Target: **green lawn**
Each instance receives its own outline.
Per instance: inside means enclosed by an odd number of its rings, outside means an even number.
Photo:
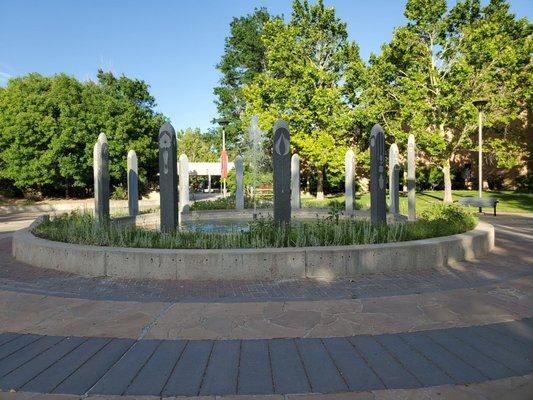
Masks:
[[[511,191],[493,191],[491,192],[484,192],[484,196],[497,198],[499,201],[497,208],[497,212],[533,212],[533,193],[519,193]],[[433,204],[442,202],[444,191],[427,191],[425,192],[420,192],[416,194],[416,202],[417,212],[421,212]],[[302,207],[328,207],[328,203],[333,200],[344,202],[344,195],[326,196],[325,200],[319,200],[308,195],[302,197]],[[356,202],[360,209],[365,209],[370,207],[370,197],[367,192],[366,194],[356,196]],[[455,202],[461,197],[477,197],[477,191],[461,190],[455,190],[453,193],[453,198]],[[407,213],[407,197],[400,194],[400,211],[403,215]],[[486,212],[491,211],[487,209]]]
[[[500,201],[497,207],[497,212],[533,212],[533,192],[525,193],[519,193],[512,191],[493,191],[484,193],[485,197],[495,197]],[[417,212],[421,212],[432,204],[442,202],[443,196],[443,191],[427,191],[417,193]],[[302,206],[306,207],[327,208],[330,201],[335,200],[344,202],[344,195],[336,195],[328,196],[323,200],[319,200],[309,195],[302,195]],[[0,206],[11,205],[30,205],[36,203],[29,200],[21,199],[12,199],[0,197]],[[370,207],[370,198],[368,193],[356,196],[356,201],[359,209],[365,209]],[[453,197],[454,201],[461,197],[477,197],[477,191],[461,190],[453,190]],[[400,212],[407,215],[407,197],[401,194],[400,197]]]

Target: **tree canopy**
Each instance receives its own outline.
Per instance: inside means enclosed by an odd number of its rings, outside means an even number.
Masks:
[[[262,128],[270,133],[275,119],[282,118],[289,122],[295,151],[301,154],[303,168],[321,181],[323,170],[333,186],[340,181],[344,151],[349,146],[358,146],[358,159],[365,161],[368,133],[374,123],[383,124],[388,137],[404,149],[410,132],[415,134],[420,155],[431,165],[436,165],[443,170],[447,202],[451,199],[450,164],[459,153],[476,149],[477,111],[472,101],[485,97],[489,102],[484,112],[488,135],[484,144],[484,155],[499,167],[509,168],[517,164],[525,152],[527,124],[532,107],[532,26],[526,18],[519,19],[511,13],[507,0],[491,0],[484,8],[479,0],[459,0],[450,8],[445,0],[408,0],[405,9],[406,24],[395,29],[390,42],[383,44],[380,54],[372,54],[367,64],[360,59],[357,44],[348,40],[347,25],[337,17],[333,7],[326,7],[323,1],[294,0],[290,21],[270,17],[266,10],[233,20],[221,65],[228,98],[217,103],[224,119],[230,114],[235,129],[245,130],[252,115],[258,114]],[[253,45],[246,44],[242,37],[253,38]]]
[[[269,20],[264,26],[262,41],[265,48],[265,68],[263,72],[256,74],[251,82],[242,87],[247,107],[241,115],[243,121],[249,121],[252,115],[259,115],[260,125],[269,132],[275,120],[282,118],[288,121],[291,132],[291,141],[307,167],[318,179],[317,193],[320,197],[323,192],[323,174],[326,167],[333,178],[342,174],[344,154],[351,142],[349,132],[353,116],[352,102],[354,98],[348,94],[355,89],[351,85],[357,80],[352,78],[363,67],[357,44],[348,41],[347,25],[336,16],[334,8],[325,6],[322,0],[318,0],[316,4],[311,4],[306,0],[294,0],[291,20],[287,23],[280,19]]]
[[[524,112],[531,109],[532,74],[530,56],[532,49],[532,27],[526,19],[518,19],[510,13],[508,3],[503,0],[491,0],[486,7],[481,7],[479,0],[458,1],[449,11],[445,0],[409,0],[404,13],[409,23],[396,29],[390,42],[383,45],[379,55],[372,55],[369,62],[362,102],[368,119],[382,123],[401,145],[405,146],[409,132],[415,134],[418,148],[427,160],[440,166],[444,173],[445,201],[451,201],[450,163],[459,150],[474,148],[478,143],[471,138],[477,130],[477,110],[472,102],[477,99],[487,99],[485,127],[491,127],[492,134],[484,148],[498,153],[499,159],[503,153],[508,165],[509,156],[524,148],[524,129],[517,121]]]
[[[483,110],[485,135],[483,149],[485,161],[508,170],[522,161],[530,144],[526,135],[530,129],[533,106],[533,25],[525,18],[520,19],[510,12],[509,1],[503,0],[459,0],[448,3],[444,0],[407,0],[404,14],[408,22],[392,31],[392,38],[365,62],[360,58],[358,45],[349,38],[347,26],[323,0],[293,0],[290,19],[271,15],[266,8],[255,9],[252,14],[233,18],[218,69],[222,72],[219,84],[214,90],[219,118],[228,123],[225,129],[230,160],[240,153],[249,158],[250,139],[247,134],[252,115],[258,115],[260,127],[271,137],[273,123],[282,117],[290,124],[292,151],[300,153],[303,178],[315,182],[318,196],[327,188],[342,188],[345,150],[355,147],[359,165],[368,162],[368,134],[372,125],[379,123],[384,126],[388,141],[395,141],[405,152],[408,134],[415,134],[419,157],[444,177],[445,201],[451,201],[451,164],[477,148],[477,110],[473,102],[480,99],[489,101]],[[63,73],[48,77],[35,73],[10,79],[5,87],[0,87],[0,184],[49,195],[90,195],[92,190],[92,149],[99,132],[105,132],[109,141],[111,183],[114,187],[126,185],[126,153],[133,148],[138,154],[141,190],[157,183],[157,132],[165,117],[155,111],[156,102],[144,81],[99,70],[96,81],[80,81]],[[220,153],[221,130],[213,129],[205,133],[190,128],[178,132],[178,151],[186,153],[191,161],[217,161]],[[271,140],[264,140],[264,155],[271,153]]]
[[[112,73],[98,70],[97,82],[81,82],[73,77],[63,74],[47,77],[34,73],[21,77],[10,79],[6,87],[0,89],[0,177],[22,191],[31,190],[53,195],[68,193],[86,195],[91,193],[93,176],[92,167],[92,150],[99,133],[104,132],[108,137],[110,158],[110,173],[112,185],[124,185],[126,181],[126,159],[128,150],[133,149],[137,152],[139,163],[139,176],[142,189],[156,181],[157,165],[157,132],[165,117],[154,111],[155,99],[150,95],[148,86],[145,82],[123,76],[115,77]]]
[[[177,132],[177,148],[178,156],[181,154],[186,154],[190,162],[215,162],[219,160],[220,155],[217,151],[218,137],[215,132],[204,133],[203,134],[199,128],[194,129],[189,128]]]
[[[215,102],[221,119],[229,122],[226,131],[229,141],[237,144],[243,131],[243,126],[240,117],[246,106],[245,100],[242,91],[243,86],[253,81],[256,76],[265,70],[265,46],[262,40],[262,35],[265,24],[275,18],[270,15],[266,8],[258,8],[251,14],[240,17],[235,17],[230,24],[230,35],[226,38],[224,53],[217,67],[222,74],[220,85],[214,88]]]

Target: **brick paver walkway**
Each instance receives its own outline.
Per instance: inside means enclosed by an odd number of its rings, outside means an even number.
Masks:
[[[155,301],[170,302],[222,302],[306,300],[378,297],[476,287],[503,282],[532,274],[530,267],[533,262],[533,247],[529,245],[533,231],[533,216],[510,216],[502,215],[497,217],[483,217],[487,222],[496,224],[496,241],[497,248],[493,254],[473,262],[463,262],[457,268],[435,269],[374,275],[352,279],[342,279],[329,282],[313,280],[294,280],[278,282],[259,281],[207,282],[135,281],[80,277],[76,275],[32,267],[18,262],[10,256],[11,240],[10,236],[0,237],[0,290],[6,290],[81,298],[151,302]]]

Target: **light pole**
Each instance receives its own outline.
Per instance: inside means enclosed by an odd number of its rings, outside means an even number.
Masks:
[[[221,164],[221,176],[223,184],[223,197],[226,198],[226,187],[227,167],[228,159],[226,151],[225,133],[225,129],[229,122],[224,119],[220,119],[216,122],[222,127],[222,141]]]
[[[483,186],[482,163],[482,134],[483,114],[483,110],[486,105],[488,101],[484,99],[481,99],[473,101],[473,105],[477,108],[478,112],[478,178],[479,194],[479,198],[482,198]]]

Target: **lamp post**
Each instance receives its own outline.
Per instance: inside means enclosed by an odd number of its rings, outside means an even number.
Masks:
[[[226,151],[225,129],[229,123],[226,119],[220,119],[216,122],[222,127],[222,138],[221,167],[221,176],[223,184],[223,197],[226,198],[226,187],[227,169],[227,165],[228,159]]]
[[[482,134],[483,114],[483,110],[488,102],[488,101],[484,99],[481,99],[473,101],[473,105],[477,108],[478,112],[478,178],[479,194],[479,198],[482,198],[483,186],[482,163]]]

